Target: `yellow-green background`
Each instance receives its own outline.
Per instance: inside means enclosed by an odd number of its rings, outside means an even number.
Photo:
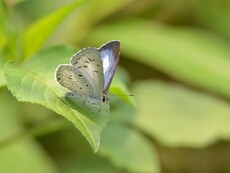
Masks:
[[[1,0],[0,9],[0,157],[0,173],[29,173],[33,172],[44,173],[121,173],[226,173],[230,172],[230,75],[230,0],[87,0]],[[111,111],[108,125],[102,132],[99,150],[96,155],[90,146],[97,147],[96,143],[104,126],[103,120],[98,122],[99,127],[92,126],[88,137],[83,128],[76,129],[67,119],[73,120],[69,113],[59,111],[57,105],[53,106],[51,95],[46,95],[49,105],[39,99],[44,96],[43,87],[38,83],[28,83],[24,85],[34,87],[21,90],[17,86],[23,76],[35,75],[48,76],[46,81],[50,88],[56,84],[53,77],[54,67],[62,62],[62,58],[67,61],[71,54],[83,47],[92,46],[98,47],[110,40],[121,40],[121,51],[119,67],[115,77],[120,79],[124,83],[112,83],[111,92],[123,93],[123,88],[127,85],[130,91],[124,90],[134,95],[123,99],[117,98],[113,95],[110,96]],[[9,60],[14,61],[20,68],[10,65]],[[50,110],[63,114],[63,118]]]

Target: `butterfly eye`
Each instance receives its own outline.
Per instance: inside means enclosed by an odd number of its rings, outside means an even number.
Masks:
[[[102,101],[105,102],[106,101],[105,96],[103,96]]]

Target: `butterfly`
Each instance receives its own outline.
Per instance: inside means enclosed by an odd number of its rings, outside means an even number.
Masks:
[[[120,42],[116,40],[107,43],[98,48],[92,47],[85,48],[79,51],[70,58],[70,64],[62,64],[58,66],[55,73],[55,77],[58,83],[63,86],[70,90],[65,97],[71,101],[78,109],[82,109],[85,113],[93,115],[100,112],[101,105],[108,101],[107,95],[110,86],[119,60],[120,48]]]

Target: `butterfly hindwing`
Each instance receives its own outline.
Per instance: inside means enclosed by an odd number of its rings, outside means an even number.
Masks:
[[[65,65],[63,64],[58,67],[56,71],[56,80],[63,86],[67,88],[74,93],[80,95],[85,95],[94,96],[96,95],[96,91],[94,91],[93,87],[90,82],[86,79],[84,75],[73,66],[69,65]]]
[[[99,98],[100,98],[103,96],[104,84],[104,80],[103,71],[102,62],[100,54],[97,49],[93,47],[88,47],[90,48],[85,48],[79,51],[72,57],[70,61],[73,66],[80,72],[82,73],[82,74],[88,82],[89,83],[90,83],[95,93],[95,96]]]
[[[87,116],[91,117],[100,113],[101,112],[101,108],[104,104],[103,103],[100,99],[88,96],[89,95],[84,95],[80,96],[79,94],[71,93],[73,92],[68,92],[66,95],[66,97],[69,101],[69,103],[73,108],[81,111],[84,115],[89,115]]]
[[[115,72],[116,67],[119,60],[120,48],[120,42],[118,41],[111,41],[101,46],[98,50],[100,53],[100,54],[102,61],[103,66],[104,82],[104,93],[107,94],[109,87],[112,81],[113,76]]]

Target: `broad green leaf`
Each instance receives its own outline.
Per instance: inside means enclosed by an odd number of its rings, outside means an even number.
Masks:
[[[216,37],[199,30],[194,29],[160,26],[147,21],[128,21],[127,21],[109,25],[95,29],[93,33],[88,37],[88,42],[102,42],[113,39],[120,39],[122,50],[121,55],[123,54],[132,59],[162,71],[167,74],[179,80],[204,89],[221,94],[227,97],[230,97],[230,53],[229,46]]]
[[[215,97],[183,87],[179,85],[153,81],[149,81],[136,84],[133,91],[135,93],[135,97],[138,101],[139,108],[135,117],[134,124],[158,141],[165,145],[173,147],[203,147],[211,144],[221,139],[230,139],[230,107],[229,103]]]
[[[106,129],[102,134],[102,138],[101,145],[99,152],[102,155],[110,159],[113,164],[117,167],[124,169],[130,172],[149,172],[156,173],[160,172],[159,163],[154,148],[150,142],[143,136],[134,130],[127,127],[126,126],[113,123],[110,123]]]
[[[25,130],[20,123],[19,115],[20,105],[15,98],[13,98],[11,94],[4,89],[0,90],[0,108],[1,106],[0,112],[0,172],[5,173],[13,173],[18,172],[29,173],[33,172],[34,173],[56,173],[58,172],[57,168],[48,156],[47,156],[45,151],[31,137],[25,139],[17,140],[18,135]],[[1,145],[6,139],[12,138],[13,136],[14,143],[4,145]]]
[[[31,55],[37,51],[42,47],[44,43],[49,37],[55,29],[65,18],[65,17],[82,4],[86,0],[80,0],[73,3],[74,4],[64,6],[57,10],[47,16],[46,16],[33,24],[24,32],[23,37],[23,46],[24,56],[27,57]]]
[[[73,49],[62,47],[58,47],[46,50],[32,57],[28,60],[21,66],[19,66],[11,62],[5,65],[5,74],[7,82],[8,87],[18,100],[26,102],[30,102],[40,104],[54,111],[63,116],[72,122],[81,132],[86,138],[96,152],[98,148],[100,140],[100,134],[103,129],[107,124],[108,120],[108,105],[106,104],[101,108],[102,112],[99,116],[89,117],[82,114],[82,110],[76,110],[66,98],[64,97],[68,90],[61,86],[55,81],[54,76],[55,70],[59,64],[68,64],[71,56],[73,55],[74,51]]]

